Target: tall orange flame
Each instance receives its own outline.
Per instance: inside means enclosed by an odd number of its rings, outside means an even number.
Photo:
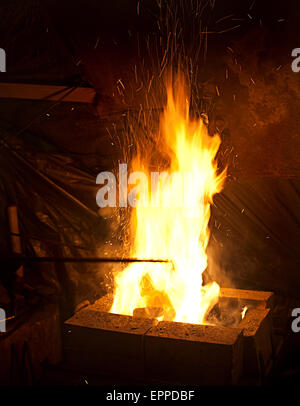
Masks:
[[[203,286],[202,274],[207,266],[206,250],[210,235],[208,225],[210,214],[210,206],[214,194],[221,191],[225,177],[225,171],[218,175],[215,158],[221,142],[217,134],[211,137],[202,119],[192,120],[189,116],[189,99],[184,78],[180,74],[175,82],[176,92],[170,80],[167,86],[167,103],[160,121],[160,127],[165,143],[164,152],[168,153],[171,163],[169,170],[160,176],[155,186],[151,188],[151,197],[148,189],[144,190],[144,197],[149,204],[145,205],[141,198],[133,212],[131,222],[133,226],[133,233],[131,255],[137,258],[158,258],[171,260],[175,266],[163,263],[133,263],[115,276],[115,288],[113,305],[110,311],[114,313],[132,315],[135,308],[163,308],[163,319],[193,323],[203,323],[206,314],[218,300],[220,287],[216,282]],[[134,171],[146,170],[142,155],[135,160]],[[153,176],[148,169],[147,174],[148,181]],[[176,177],[174,173],[181,175]]]

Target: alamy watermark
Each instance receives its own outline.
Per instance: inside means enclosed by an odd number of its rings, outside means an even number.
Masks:
[[[6,72],[6,53],[4,49],[0,48],[0,72]]]
[[[3,332],[5,333],[6,331],[6,313],[4,309],[2,308],[0,308],[0,333]]]
[[[291,327],[293,332],[296,333],[300,332],[300,308],[294,308],[291,313],[292,317],[296,317],[295,318],[292,322]]]
[[[296,73],[300,72],[300,48],[294,48],[292,51],[291,56],[295,58],[293,61],[291,65],[292,71]]]
[[[199,187],[205,190],[205,185],[201,183],[201,174],[197,172],[152,172],[149,174],[139,171],[132,172],[128,174],[127,169],[127,164],[119,164],[119,173],[117,178],[112,172],[103,172],[99,173],[96,179],[96,184],[102,185],[97,192],[96,199],[97,204],[100,208],[111,207],[135,207],[168,208],[180,208],[185,209],[185,215],[189,217],[201,217],[204,206],[203,195],[197,200],[195,192]]]

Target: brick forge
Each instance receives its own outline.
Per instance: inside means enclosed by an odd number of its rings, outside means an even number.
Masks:
[[[222,288],[220,302],[235,301],[248,306],[248,311],[235,327],[227,327],[220,325],[199,325],[166,321],[108,313],[113,298],[108,295],[80,310],[64,323],[64,355],[68,367],[89,373],[121,378],[134,383],[162,383],[215,385],[260,384],[272,366],[273,361],[271,312],[273,305],[273,296],[271,292],[252,291]]]

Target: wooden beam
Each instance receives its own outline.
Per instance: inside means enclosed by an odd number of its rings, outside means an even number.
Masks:
[[[71,91],[72,88],[64,86],[42,85],[33,84],[11,83],[0,83],[0,98],[30,99],[31,100],[48,100],[53,101],[62,99],[63,102],[84,103],[93,103],[96,93],[94,89],[90,88],[78,87]]]

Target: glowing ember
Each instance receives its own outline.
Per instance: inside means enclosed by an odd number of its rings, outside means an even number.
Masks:
[[[217,303],[220,288],[216,282],[203,286],[202,275],[207,266],[206,248],[209,240],[208,224],[210,216],[210,205],[214,194],[221,190],[225,179],[225,173],[217,174],[217,165],[215,158],[221,142],[218,135],[210,136],[206,126],[201,119],[193,120],[189,117],[189,98],[183,77],[179,74],[173,87],[170,81],[167,87],[167,104],[159,122],[165,145],[159,147],[161,151],[169,156],[171,163],[166,175],[160,176],[155,188],[151,182],[151,199],[149,188],[143,189],[140,194],[144,198],[138,200],[136,207],[133,211],[131,220],[132,232],[132,243],[131,256],[137,258],[158,258],[171,260],[175,266],[163,263],[133,263],[115,276],[114,302],[110,311],[119,314],[132,315],[136,308],[163,308],[163,320],[194,323],[204,323],[205,314]],[[148,181],[153,176],[148,169],[150,157],[137,156],[132,166],[134,171],[146,172]],[[177,178],[165,176],[175,173],[182,175],[184,186],[182,190]],[[193,175],[189,179],[186,174]]]
[[[242,310],[241,316],[243,320],[248,309],[247,305],[246,307],[245,305],[243,309]]]

